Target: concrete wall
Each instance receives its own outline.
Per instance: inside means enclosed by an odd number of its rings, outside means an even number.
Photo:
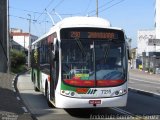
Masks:
[[[7,72],[7,0],[0,0],[0,72]]]

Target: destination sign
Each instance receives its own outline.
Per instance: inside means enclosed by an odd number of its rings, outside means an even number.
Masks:
[[[70,34],[70,38],[76,38],[74,39],[78,38],[76,39],[83,38],[98,39],[118,39],[118,34],[111,32],[85,32],[75,31],[71,31]]]
[[[120,30],[107,29],[103,28],[65,28],[61,30],[61,39],[67,40],[68,39],[96,39],[113,40],[123,41],[125,40],[124,37],[124,32]]]

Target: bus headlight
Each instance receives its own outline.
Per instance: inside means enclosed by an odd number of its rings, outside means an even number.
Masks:
[[[75,92],[71,92],[71,96],[74,96],[75,94]]]
[[[71,97],[75,95],[75,92],[66,90],[61,90],[61,94],[65,96],[71,96]]]
[[[113,96],[118,96],[123,95],[127,93],[127,90],[126,89],[123,89],[115,91]]]

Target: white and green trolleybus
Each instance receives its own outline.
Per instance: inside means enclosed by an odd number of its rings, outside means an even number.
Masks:
[[[46,99],[49,105],[53,105],[58,108],[83,108],[106,107],[113,107],[126,106],[127,101],[128,89],[127,85],[128,81],[128,46],[126,40],[125,34],[123,30],[119,28],[111,27],[110,23],[106,20],[101,18],[93,17],[70,17],[64,19],[51,28],[50,31],[41,37],[32,44],[32,51],[31,66],[32,64],[31,75],[32,79],[36,91],[42,91],[46,97]]]

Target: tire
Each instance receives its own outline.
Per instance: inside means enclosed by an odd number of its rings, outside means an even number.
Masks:
[[[47,102],[48,106],[52,108],[53,108],[53,106],[49,100],[49,93],[48,84],[46,83],[45,91],[45,95]]]
[[[41,91],[34,85],[34,90],[37,92]]]

